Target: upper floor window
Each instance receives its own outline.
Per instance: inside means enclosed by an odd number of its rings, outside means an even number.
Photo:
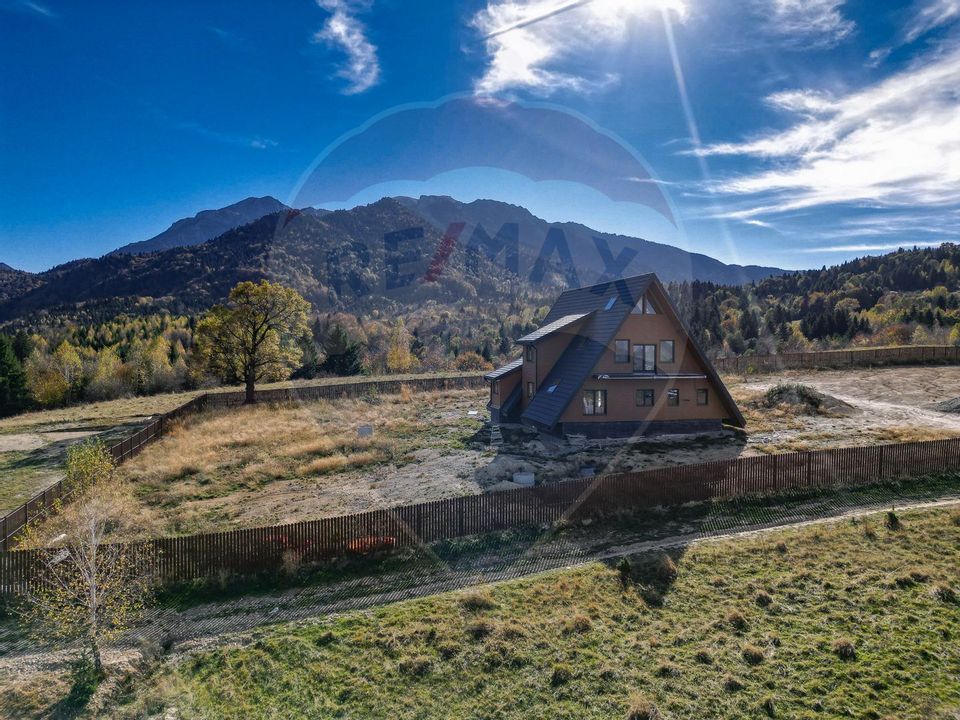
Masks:
[[[533,345],[528,345],[525,353],[526,361],[533,362],[535,358],[535,349]]]
[[[634,372],[643,372],[648,373],[656,371],[656,346],[652,344],[638,344],[633,346],[633,366]]]
[[[675,358],[674,345],[674,340],[661,340],[659,352],[660,356],[660,363],[673,363]]]
[[[667,391],[667,406],[678,406],[680,398],[678,389],[671,389]]]
[[[630,345],[629,340],[621,339],[617,339],[615,342],[615,362],[620,363],[626,363],[630,361]]]
[[[584,415],[606,415],[606,390],[583,390],[583,411]]]
[[[527,397],[531,399],[534,395],[534,384],[532,381],[528,381],[527,384]]]
[[[708,389],[697,389],[697,405],[708,405]]]

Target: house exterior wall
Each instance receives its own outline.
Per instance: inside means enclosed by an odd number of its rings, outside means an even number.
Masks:
[[[510,394],[520,381],[521,377],[521,373],[519,369],[503,376],[497,380],[491,381],[491,386],[490,407],[494,409],[499,409],[505,401],[509,398]]]
[[[541,384],[567,347],[582,325],[581,321],[543,338],[534,343],[534,358],[532,362],[526,360],[528,346],[524,346],[524,362],[522,368],[522,392],[521,409],[525,411],[531,399],[527,392],[528,382],[532,382],[535,393],[539,389]]]
[[[657,371],[664,374],[687,373],[706,375],[706,369],[693,352],[691,343],[682,325],[668,312],[659,312],[655,315],[632,314],[627,318],[574,398],[561,416],[560,421],[567,430],[584,423],[626,423],[636,425],[639,431],[652,423],[667,423],[678,428],[685,422],[695,421],[691,427],[702,421],[719,427],[719,422],[727,415],[720,396],[709,377],[697,378],[652,378],[594,380],[592,375],[605,374],[629,373],[633,371],[633,344],[653,344],[657,346]],[[583,413],[582,392],[595,389],[607,391],[607,413],[603,415],[587,415]],[[628,363],[615,362],[615,339],[629,340],[630,356]],[[660,363],[660,340],[674,340],[674,362]],[[653,407],[637,406],[636,392],[641,389],[653,389],[654,403]],[[658,310],[665,307],[665,300],[651,288],[648,292]],[[674,406],[667,405],[667,396],[670,389],[679,390],[679,404]],[[707,390],[707,405],[697,405],[697,392],[700,388]]]

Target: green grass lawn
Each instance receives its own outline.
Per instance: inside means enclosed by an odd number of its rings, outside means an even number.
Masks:
[[[960,510],[939,509],[901,513],[899,529],[887,528],[884,515],[743,538],[696,544],[664,555],[634,558],[628,569],[596,564],[474,590],[416,600],[303,625],[283,625],[261,631],[244,644],[190,655],[132,681],[112,714],[137,718],[177,708],[181,718],[341,717],[346,718],[657,718],[641,711],[653,704],[665,718],[955,718],[960,705]]]

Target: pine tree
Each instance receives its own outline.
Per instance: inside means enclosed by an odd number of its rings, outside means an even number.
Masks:
[[[21,363],[15,354],[13,342],[6,336],[0,334],[0,417],[15,414],[26,408],[28,400],[28,392],[25,372]]]

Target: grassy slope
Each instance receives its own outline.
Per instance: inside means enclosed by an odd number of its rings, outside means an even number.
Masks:
[[[936,597],[936,587],[951,586],[960,593],[960,511],[938,510],[906,513],[900,530],[884,528],[883,517],[693,546],[673,554],[679,572],[672,580],[655,566],[635,571],[636,577],[624,590],[615,569],[596,565],[493,586],[479,595],[492,606],[475,608],[478,593],[444,595],[351,614],[306,626],[281,626],[261,632],[248,645],[203,652],[162,668],[135,686],[118,712],[132,717],[177,706],[184,717],[621,718],[637,693],[655,703],[667,718],[727,718],[775,716],[787,718],[879,717],[930,718],[960,707],[960,604]],[[844,661],[833,651],[833,643],[844,638],[854,643],[856,658]],[[762,651],[759,664],[748,664],[741,651],[750,643]],[[728,615],[734,611],[745,620],[741,630]],[[764,592],[773,602],[762,606]]]

